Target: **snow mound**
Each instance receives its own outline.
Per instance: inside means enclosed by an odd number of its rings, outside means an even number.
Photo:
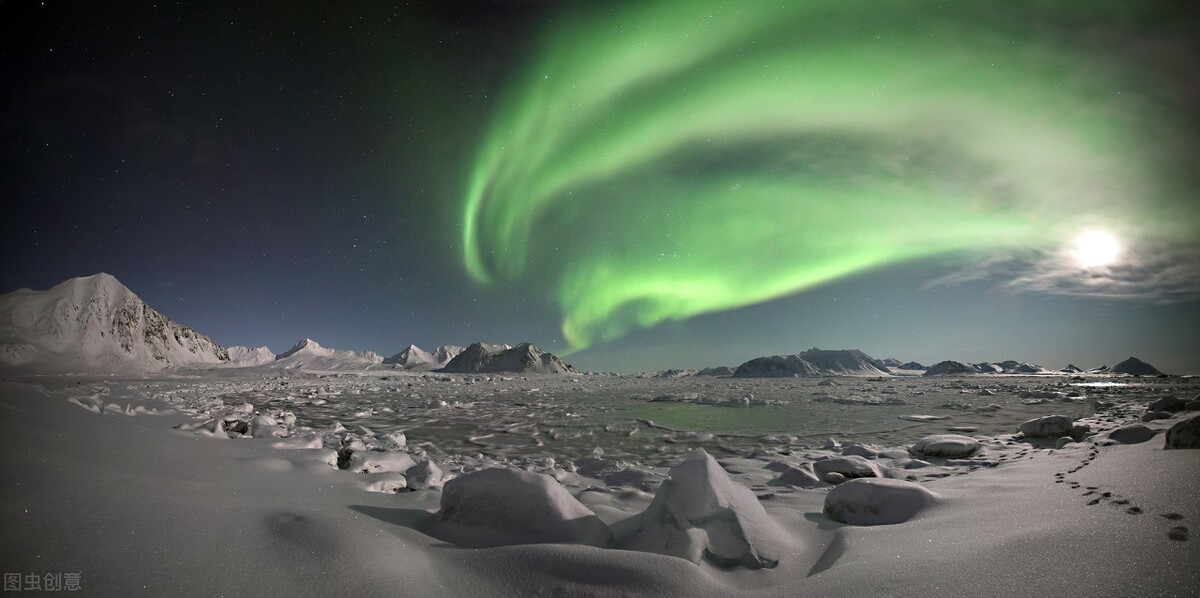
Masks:
[[[228,352],[210,338],[175,322],[146,305],[140,298],[111,275],[101,273],[90,276],[70,279],[44,291],[22,289],[0,296],[0,364],[52,371],[145,372],[171,367],[213,365],[229,362]]]
[[[696,372],[695,376],[704,376],[725,377],[734,375],[735,369],[729,366],[718,366],[714,367],[710,367],[704,368]]]
[[[350,455],[347,469],[357,473],[404,473],[416,465],[410,455],[404,452],[388,451],[357,451]]]
[[[715,460],[702,449],[697,449],[682,462],[670,470],[668,479],[663,482],[647,510],[641,514],[637,531],[623,543],[623,548],[680,557],[695,563],[706,562],[722,568],[744,567],[750,569],[774,568],[786,550],[787,543],[779,531],[779,527],[769,516],[750,490],[734,482]]]
[[[465,349],[451,360],[440,371],[451,373],[487,373],[508,372],[531,373],[579,373],[571,366],[564,363],[555,355],[548,353],[529,343],[523,343],[511,348],[481,343],[475,343]]]
[[[546,475],[507,469],[494,468],[481,470],[463,475],[445,483],[435,521],[425,530],[436,537],[461,546],[476,548],[506,545],[548,543],[574,543],[605,547],[611,543],[613,533],[596,515],[576,499],[554,479]]]
[[[937,496],[920,484],[897,479],[859,479],[845,482],[829,492],[824,501],[824,514],[832,520],[851,525],[865,526],[898,524],[908,521],[937,502]]]
[[[801,377],[839,375],[848,376],[889,376],[891,371],[879,367],[877,360],[858,350],[823,350],[815,348],[793,355],[780,355],[760,357],[741,364],[734,372],[733,377]]]
[[[933,435],[922,438],[909,448],[909,452],[916,454],[935,457],[958,458],[970,456],[980,449],[980,442],[970,437],[951,434]]]

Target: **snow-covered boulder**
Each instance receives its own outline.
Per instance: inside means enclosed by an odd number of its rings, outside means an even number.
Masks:
[[[902,480],[888,479],[859,479],[845,482],[830,491],[824,502],[824,513],[829,518],[842,523],[864,526],[898,524],[909,520],[937,502],[937,496],[922,485]]]
[[[1148,441],[1154,437],[1156,433],[1153,429],[1141,424],[1133,424],[1111,430],[1107,435],[1109,439],[1115,442],[1123,444],[1135,444]]]
[[[1165,449],[1195,449],[1200,448],[1200,416],[1195,416],[1177,423],[1168,430],[1166,434]]]
[[[434,521],[427,529],[432,535],[461,546],[476,548],[506,545],[542,543],[573,543],[604,547],[611,543],[612,533],[600,519],[550,476],[516,470],[493,468],[476,471],[453,479],[444,485],[439,509]]]
[[[817,461],[813,463],[813,469],[817,476],[824,479],[831,473],[838,473],[847,479],[869,477],[882,477],[882,473],[876,464],[860,456],[850,455],[851,456],[836,457]]]
[[[361,485],[365,491],[392,494],[400,492],[408,487],[406,477],[402,474],[394,473],[366,474],[367,481]]]
[[[772,521],[755,496],[749,489],[734,482],[715,460],[702,449],[697,449],[682,462],[670,470],[669,478],[663,482],[647,510],[641,514],[637,531],[623,543],[623,548],[680,557],[696,563],[706,562],[721,568],[745,567],[751,569],[774,568],[780,558],[789,551],[776,523]]]
[[[1019,431],[1029,438],[1054,438],[1071,435],[1074,425],[1073,418],[1063,415],[1050,415],[1033,419],[1025,422],[1019,426]]]
[[[1147,408],[1148,411],[1164,411],[1173,413],[1185,410],[1188,401],[1172,395],[1168,395],[1154,401],[1149,404]]]
[[[970,437],[952,434],[944,434],[940,435],[933,435],[922,438],[910,447],[909,451],[915,454],[934,457],[959,458],[970,456],[979,450],[980,446],[978,441]]]

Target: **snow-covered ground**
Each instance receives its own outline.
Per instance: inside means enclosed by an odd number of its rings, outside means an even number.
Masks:
[[[326,373],[229,368],[203,373],[127,377],[7,376],[0,384],[0,450],[6,458],[0,513],[0,562],[8,573],[77,572],[84,592],[102,595],[662,595],[922,595],[1194,595],[1200,584],[1200,549],[1189,535],[1200,515],[1200,450],[1164,450],[1164,431],[1194,416],[1200,382],[1190,379],[1004,377],[1000,378],[650,379],[590,376],[449,375],[383,371]]]

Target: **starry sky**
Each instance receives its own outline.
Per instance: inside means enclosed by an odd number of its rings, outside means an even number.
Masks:
[[[532,341],[586,370],[636,371],[735,364],[756,356],[821,348],[859,348],[876,357],[926,362],[1023,360],[1054,367],[1110,365],[1134,354],[1168,372],[1200,374],[1200,209],[1196,131],[1200,129],[1200,19],[1189,3],[1105,1],[819,2],[445,0],[407,3],[249,2],[0,2],[0,197],[4,197],[0,291],[51,286],[69,277],[108,271],[166,315],[229,345],[267,346],[279,353],[304,336],[328,346],[391,355],[405,346]]]

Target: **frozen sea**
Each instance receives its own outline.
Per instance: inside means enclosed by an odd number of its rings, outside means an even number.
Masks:
[[[252,380],[146,381],[140,390],[203,415],[246,404],[265,414],[294,413],[297,426],[321,430],[340,424],[350,429],[364,427],[374,434],[403,431],[410,446],[436,456],[467,454],[503,459],[570,460],[593,455],[651,466],[669,465],[699,446],[716,455],[744,455],[757,450],[782,451],[823,446],[829,439],[898,447],[930,434],[951,432],[981,437],[1012,433],[1023,422],[1040,415],[1059,414],[1080,418],[1094,414],[1099,404],[1148,398],[1190,383],[1181,380],[998,376],[955,378],[813,378],[753,379],[690,377],[664,379],[611,376],[471,376],[432,374],[331,374]]]

